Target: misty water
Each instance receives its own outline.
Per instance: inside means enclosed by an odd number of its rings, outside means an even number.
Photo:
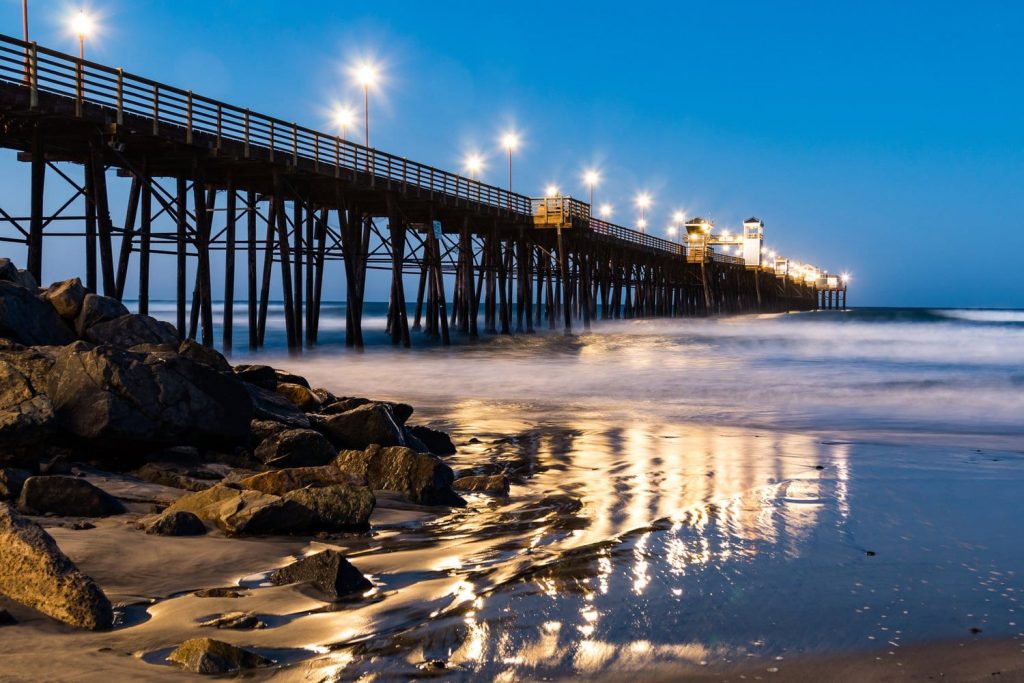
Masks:
[[[604,322],[573,338],[550,332],[439,345],[417,338],[415,349],[393,349],[383,335],[382,307],[369,312],[369,346],[362,352],[343,349],[343,308],[328,305],[320,327],[321,347],[296,357],[283,353],[280,311],[272,311],[269,349],[257,357],[300,373],[339,395],[397,399],[416,405],[415,421],[451,431],[460,453],[446,460],[459,473],[507,473],[513,481],[508,499],[470,495],[468,509],[406,515],[392,512],[375,519],[372,533],[331,542],[378,585],[374,595],[326,614],[291,604],[287,617],[245,641],[295,663],[278,676],[351,679],[367,673],[399,677],[432,674],[451,678],[560,676],[753,663],[770,671],[804,655],[862,651],[872,657],[897,657],[901,647],[925,641],[1024,635],[1024,558],[1019,504],[1024,465],[1024,311],[863,310],[709,319]],[[245,328],[236,331],[236,347],[245,344]]]

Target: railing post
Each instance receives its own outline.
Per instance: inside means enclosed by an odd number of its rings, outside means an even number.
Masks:
[[[406,157],[403,157],[403,171],[402,175],[403,185],[403,191],[406,192],[408,191],[408,161]]]
[[[82,108],[84,93],[84,65],[82,59],[76,59],[76,91],[75,114],[76,117],[82,117]]]
[[[244,112],[244,148],[243,152],[245,158],[249,158],[250,154],[250,111],[247,107]]]
[[[314,167],[316,172],[319,172],[319,134],[316,132],[313,133],[314,143]]]
[[[191,90],[188,90],[186,97],[186,144],[192,144],[193,135],[192,132],[193,125],[192,125],[193,95]]]
[[[153,135],[156,136],[159,132],[159,126],[158,122],[159,116],[159,89],[158,85],[153,83],[152,114]]]
[[[340,138],[336,136],[334,137],[335,159],[335,176],[336,178],[340,177],[340,167],[341,163],[340,154]]]
[[[297,124],[293,121],[292,128],[292,163],[293,167],[297,166],[298,159],[297,140]]]
[[[274,159],[275,130],[274,120],[272,118],[270,121],[269,136],[269,159],[272,163]]]
[[[32,41],[30,51],[29,71],[30,91],[30,108],[34,110],[38,108],[38,67],[37,42]]]
[[[223,119],[222,105],[218,102],[216,109],[217,122],[216,137],[216,146],[219,152],[222,143],[222,117]]]
[[[118,67],[117,72],[116,99],[117,101],[116,122],[119,126],[123,124],[123,69]]]

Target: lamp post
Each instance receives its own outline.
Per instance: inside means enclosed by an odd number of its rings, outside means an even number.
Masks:
[[[347,106],[340,106],[335,113],[335,123],[341,130],[341,139],[346,141],[347,129],[355,122],[355,113],[351,107]]]
[[[550,198],[559,196],[559,189],[557,185],[553,184],[548,184],[545,189],[545,196]]]
[[[589,189],[589,202],[591,207],[593,207],[594,197],[594,188],[600,181],[600,175],[595,169],[590,169],[584,172],[583,180]]]
[[[613,208],[611,204],[605,203],[600,206],[599,212],[602,219],[607,220],[610,218],[613,212]]]
[[[520,142],[518,135],[514,132],[510,131],[502,136],[502,143],[508,154],[508,189],[511,194],[512,191],[512,158],[513,152],[518,146]]]
[[[85,38],[91,31],[93,27],[93,23],[90,17],[86,14],[84,10],[80,10],[72,20],[72,28],[79,38],[79,56],[80,60],[84,60],[84,50]],[[27,13],[26,15],[26,33],[27,31]]]
[[[356,82],[363,88],[364,94],[364,144],[368,149],[370,147],[369,136],[369,89],[376,84],[378,77],[378,69],[374,64],[367,62],[363,62],[355,67],[353,72]]]
[[[464,166],[469,173],[472,180],[477,180],[477,174],[482,170],[483,164],[483,160],[481,156],[477,154],[469,154],[464,161]]]
[[[647,207],[648,209],[652,202],[651,196],[645,192],[641,192],[636,196],[635,201],[641,212],[640,218],[637,224],[639,228],[643,231],[647,224],[645,216]]]

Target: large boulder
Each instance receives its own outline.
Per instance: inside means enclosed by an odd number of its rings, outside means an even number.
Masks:
[[[55,309],[59,316],[65,320],[73,322],[79,316],[87,291],[78,277],[51,284],[45,291],[41,293],[41,297],[48,302]]]
[[[375,402],[363,397],[333,397],[326,394],[321,401],[323,405],[319,412],[328,415],[344,413],[358,407],[373,403],[380,403],[388,407],[396,421],[404,425],[414,412],[414,408],[410,405],[405,403],[381,401]],[[330,398],[334,400],[324,400]]]
[[[170,463],[148,462],[133,472],[134,476],[141,480],[160,485],[190,491],[202,491],[215,484],[222,476],[205,469],[176,465]]]
[[[8,281],[34,291],[38,287],[38,283],[33,275],[26,270],[17,268],[16,265],[7,258],[0,258],[0,281]]]
[[[34,608],[55,619],[75,627],[94,630],[108,628],[112,625],[113,613],[111,603],[93,580],[80,572],[74,564],[58,547],[54,540],[40,527],[17,513],[7,505],[0,503],[0,592],[16,601]]]
[[[337,484],[365,485],[365,480],[354,475],[340,470],[331,464],[325,466],[311,467],[289,468],[259,473],[238,481],[238,485],[243,488],[273,495],[282,496],[289,492],[309,486],[329,486]]]
[[[452,455],[456,453],[456,448],[450,437],[447,433],[424,426],[406,426],[406,430],[410,435],[418,440],[432,453],[436,455]]]
[[[248,669],[270,666],[274,662],[255,653],[224,642],[208,638],[193,638],[182,643],[167,656],[167,661],[174,663],[187,672],[211,675],[231,673]]]
[[[266,389],[252,383],[244,382],[243,386],[249,394],[253,408],[255,418],[280,423],[292,428],[309,428],[310,424],[308,419],[302,411],[289,401],[272,390]]]
[[[87,333],[92,326],[118,318],[129,314],[128,309],[117,299],[88,292],[83,300],[81,310],[75,321],[75,328],[79,337],[86,338]]]
[[[321,402],[311,389],[300,384],[285,382],[279,382],[274,391],[304,412],[316,412],[321,406]]]
[[[234,367],[234,372],[239,379],[247,383],[272,391],[275,389],[278,381],[276,371],[271,367],[266,365],[252,364],[239,364]]]
[[[508,496],[510,485],[509,479],[506,475],[500,474],[498,475],[478,475],[462,477],[455,480],[452,486],[457,491],[483,493],[500,496]]]
[[[321,434],[311,429],[292,429],[269,434],[255,450],[255,456],[267,465],[274,467],[299,467],[323,465],[331,462],[337,454],[337,449],[333,447],[329,440]]]
[[[299,504],[310,510],[314,516],[313,527],[319,531],[361,530],[368,528],[370,516],[376,504],[376,499],[369,487],[344,484],[337,484],[321,487],[311,486],[284,494],[285,499]]]
[[[269,578],[274,585],[283,585],[295,583],[309,583],[333,600],[362,593],[372,588],[371,582],[338,551],[326,550],[314,555],[308,556],[272,573]]]
[[[143,526],[145,533],[153,535],[172,536],[190,536],[205,535],[206,527],[200,518],[193,513],[182,510],[171,512],[165,512]]]
[[[25,481],[31,476],[29,472],[25,470],[5,467],[0,469],[0,500],[15,500],[19,497]]]
[[[46,393],[49,374],[53,365],[53,359],[35,349],[27,348],[2,340],[0,344],[0,463],[15,462],[22,460],[34,462],[40,454],[38,450],[53,437],[55,417],[50,399]]]
[[[88,341],[98,344],[108,344],[123,349],[143,344],[161,345],[166,344],[175,344],[179,339],[174,325],[142,314],[127,314],[117,318],[92,325],[86,332],[85,336]]]
[[[81,438],[128,446],[236,442],[247,438],[252,417],[252,405],[243,383],[171,353],[137,354],[105,346],[93,347],[80,342],[60,348],[49,380],[48,393],[59,422],[66,431]]]
[[[18,508],[21,513],[35,515],[53,514],[65,516],[100,517],[121,514],[126,511],[122,503],[109,494],[83,479],[71,476],[32,476],[25,481],[18,500]]]
[[[390,407],[382,403],[367,403],[348,411],[327,417],[324,424],[328,436],[337,447],[347,449],[364,449],[373,444],[384,446],[407,446],[403,428],[394,416]]]
[[[201,519],[218,527],[226,534],[231,536],[285,534],[300,533],[309,529],[314,520],[312,512],[298,503],[286,500],[281,497],[243,488],[230,484],[219,484],[204,491],[184,496],[166,509],[165,514],[181,511],[191,512]]]
[[[0,336],[25,345],[65,345],[75,340],[75,334],[68,325],[49,304],[39,298],[34,291],[8,281],[0,281]]]
[[[375,490],[395,491],[414,502],[426,505],[441,505],[464,506],[466,502],[452,490],[454,475],[452,469],[435,456],[416,452],[406,447],[385,447],[373,445],[363,450],[347,450],[340,453],[334,463],[340,470],[366,479],[368,485]]]
[[[180,342],[177,349],[178,354],[199,364],[210,368],[219,372],[231,372],[232,368],[228,362],[221,353],[212,348],[202,345],[191,339],[185,339]]]

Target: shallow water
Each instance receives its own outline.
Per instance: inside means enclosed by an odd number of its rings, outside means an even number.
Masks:
[[[265,615],[269,628],[250,632],[218,632],[214,635],[272,654],[288,667],[259,675],[291,680],[402,679],[413,676],[504,680],[649,671],[662,664],[698,671],[752,661],[780,670],[802,655],[861,651],[898,660],[901,648],[929,640],[1024,636],[1024,561],[1018,499],[1024,480],[1024,320],[1019,312],[879,310],[702,320],[609,323],[574,339],[552,333],[396,351],[384,342],[378,317],[368,350],[358,353],[330,345],[296,359],[273,351],[262,356],[338,393],[400,399],[417,405],[413,421],[451,430],[460,449],[449,461],[458,473],[507,473],[514,483],[508,500],[471,495],[468,509],[433,512],[382,499],[369,535],[332,540],[378,587],[365,600],[331,611],[294,588],[261,587],[259,576],[295,550],[295,540],[239,556],[239,566],[215,569],[248,592],[241,600],[209,602],[186,593],[148,607],[149,620],[104,636],[75,636],[85,649],[110,638],[137,657],[118,660],[125,672],[165,671],[157,655],[183,638],[210,634],[196,624],[217,610],[249,610]],[[87,572],[103,575],[102,543],[88,556],[88,535],[113,545],[124,531],[106,527],[56,536]],[[324,341],[337,343],[340,325],[321,324]],[[195,557],[205,557],[215,539],[196,539]],[[165,580],[194,590],[189,574]],[[297,552],[315,552],[326,545],[309,540]],[[190,539],[179,539],[174,553],[188,553]],[[131,584],[133,569],[120,567],[123,582]],[[216,553],[238,552],[222,542]]]

